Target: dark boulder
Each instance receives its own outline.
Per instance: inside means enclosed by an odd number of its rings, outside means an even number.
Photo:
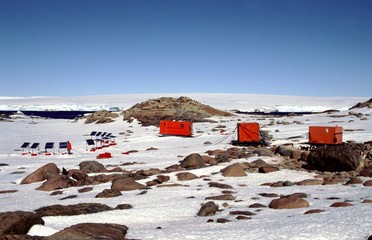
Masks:
[[[35,190],[48,191],[54,191],[54,190],[66,188],[71,187],[76,185],[74,181],[67,176],[63,175],[55,175],[51,177],[46,181],[39,187]]]
[[[124,240],[129,228],[123,225],[115,224],[89,223],[80,223],[82,224],[77,224],[67,228],[48,237],[48,239],[53,240],[82,240],[80,239],[91,240],[105,239],[116,240]]]
[[[242,163],[235,163],[231,165],[230,165],[225,168],[221,170],[222,175],[225,177],[243,177],[248,175],[245,173],[245,169],[248,167]]]
[[[217,205],[212,201],[210,201],[202,205],[198,213],[196,214],[199,216],[210,216],[215,215],[215,214],[218,210],[218,205]]]
[[[358,171],[362,167],[364,162],[362,158],[363,145],[355,143],[347,143],[343,144],[330,146],[321,146],[316,148],[311,151],[307,158],[308,167],[311,169],[321,171],[339,172],[346,171]]]
[[[300,208],[309,207],[309,203],[304,199],[303,198],[290,196],[291,197],[283,197],[276,199],[272,200],[269,205],[270,208],[277,209],[287,209]]]
[[[205,167],[205,163],[203,158],[200,154],[194,153],[189,155],[180,163],[180,166],[183,168],[190,169],[194,169],[198,168]]]
[[[272,166],[263,166],[258,169],[259,173],[269,173],[279,171],[279,168]]]
[[[359,173],[360,176],[368,177],[372,177],[372,165],[370,166],[369,166],[361,170]]]
[[[96,195],[96,198],[108,198],[120,196],[123,194],[119,191],[110,189],[104,189],[102,192]]]
[[[191,180],[198,179],[198,178],[199,177],[194,174],[189,172],[180,172],[182,173],[177,173],[176,175],[178,180],[181,181],[187,181]]]
[[[145,189],[146,187],[146,186],[137,182],[132,178],[131,177],[127,177],[125,178],[121,178],[113,180],[112,184],[111,189],[117,191],[130,191],[134,190]]]
[[[105,167],[100,163],[96,161],[84,161],[79,164],[80,170],[84,172],[85,173],[96,173],[103,172],[107,171]]]
[[[27,184],[36,182],[43,181],[49,178],[50,176],[57,175],[59,174],[59,170],[55,163],[49,163],[39,168],[22,180],[21,184]]]
[[[32,226],[36,224],[44,224],[44,222],[41,217],[41,216],[35,213],[29,212],[19,211],[15,211],[17,212],[4,212],[0,213],[0,238],[5,235],[18,235],[27,234],[27,233]]]
[[[214,187],[222,189],[233,189],[233,187],[231,185],[219,183],[217,182],[212,182],[208,183],[209,187]]]

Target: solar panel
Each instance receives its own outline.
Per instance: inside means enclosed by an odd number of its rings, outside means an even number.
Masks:
[[[33,143],[31,147],[31,149],[35,149],[39,147],[39,143]]]
[[[45,149],[53,149],[54,147],[54,142],[47,142],[45,146]]]
[[[31,142],[24,142],[21,147],[21,148],[25,148],[29,147],[30,143]]]
[[[101,132],[97,132],[96,135],[97,137],[101,135],[103,133]]]
[[[59,148],[61,149],[66,148],[67,150],[67,142],[59,142]]]
[[[86,141],[88,145],[95,145],[94,140],[90,139],[87,139]]]
[[[92,131],[90,135],[91,136],[95,136],[97,132],[98,131]]]

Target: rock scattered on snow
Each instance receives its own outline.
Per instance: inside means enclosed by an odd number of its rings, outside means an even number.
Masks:
[[[283,197],[276,199],[272,200],[269,205],[270,208],[277,209],[285,209],[302,208],[309,207],[309,202],[304,199],[303,198],[290,196],[291,197]]]
[[[13,212],[1,212],[0,215],[0,236],[1,240],[4,235],[18,235],[27,234],[31,227],[36,224],[40,224],[44,225],[44,222],[40,215],[37,214],[32,212],[17,211]]]
[[[48,237],[48,239],[53,240],[70,240],[93,239],[107,239],[124,240],[128,230],[128,227],[124,225],[114,224],[92,223],[81,223],[69,227]]]
[[[218,210],[219,209],[218,205],[213,202],[214,201],[210,201],[202,205],[197,214],[199,216],[211,216],[215,215],[215,214]]]

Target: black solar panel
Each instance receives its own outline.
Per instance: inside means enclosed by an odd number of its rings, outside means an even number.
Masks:
[[[59,148],[61,149],[66,148],[67,150],[67,142],[59,142]]]
[[[94,140],[90,139],[87,139],[86,141],[88,145],[95,145]]]
[[[101,132],[97,132],[96,135],[97,137],[101,135],[103,133]]]
[[[47,142],[45,146],[45,149],[53,149],[54,147],[54,142]]]
[[[24,142],[21,147],[21,148],[25,148],[29,147],[30,143],[31,142]]]
[[[39,147],[39,143],[33,143],[31,147],[31,149],[35,149]]]
[[[108,132],[103,132],[101,136],[102,137],[104,137],[107,133]]]
[[[92,131],[90,135],[91,136],[95,136],[97,132],[98,131]]]

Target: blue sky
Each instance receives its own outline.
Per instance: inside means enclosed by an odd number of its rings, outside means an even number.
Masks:
[[[142,93],[236,93],[315,96],[360,96],[371,97],[372,81],[372,0],[175,0],[0,0],[0,96],[63,96]]]

